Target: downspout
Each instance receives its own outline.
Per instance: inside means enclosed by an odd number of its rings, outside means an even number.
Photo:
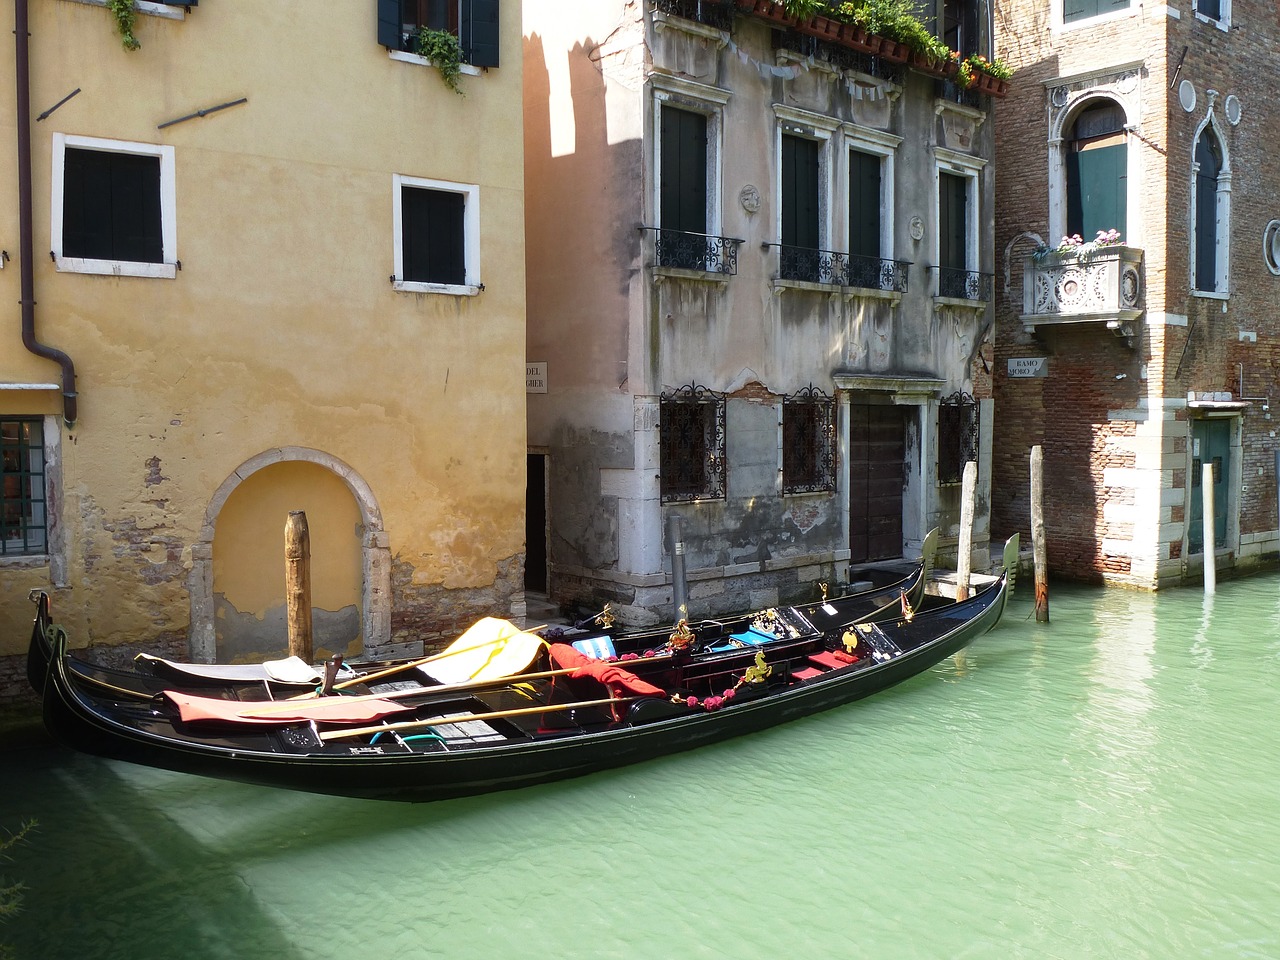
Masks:
[[[32,149],[30,105],[30,80],[28,14],[28,0],[15,0],[16,87],[18,164],[20,305],[23,345],[33,354],[59,363],[62,369],[62,391],[65,423],[70,427],[77,419],[77,399],[74,364],[66,353],[40,343],[35,337],[35,318],[31,156]]]

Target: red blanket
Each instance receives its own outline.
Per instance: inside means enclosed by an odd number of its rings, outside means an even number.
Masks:
[[[572,668],[571,678],[592,677],[605,685],[611,697],[618,698],[629,696],[665,696],[665,691],[649,683],[613,663],[588,657],[568,644],[551,644],[550,653],[556,663],[565,668]]]
[[[339,723],[367,723],[387,715],[412,709],[389,700],[333,697],[293,701],[261,701],[249,702],[200,697],[174,691],[164,691],[162,695],[176,706],[183,721],[212,721],[243,724],[284,724],[308,721]]]

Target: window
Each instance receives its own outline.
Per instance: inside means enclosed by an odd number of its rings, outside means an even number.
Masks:
[[[393,283],[399,291],[476,295],[483,287],[479,279],[479,186],[423,179],[397,175],[394,179],[394,205],[395,259]]]
[[[707,262],[707,214],[708,124],[706,115],[664,105],[660,109],[659,265],[704,270]]]
[[[799,393],[785,397],[782,406],[782,474],[784,495],[835,490],[836,465],[835,418],[834,401],[820,390],[811,386]]]
[[[1193,0],[1193,9],[1196,19],[1212,23],[1222,30],[1226,30],[1230,27],[1231,11],[1231,0]]]
[[[958,392],[939,402],[938,417],[938,451],[937,464],[938,482],[942,485],[952,485],[962,483],[965,463],[978,461],[979,429],[979,415],[977,402],[969,394]]]
[[[893,203],[894,157],[902,138],[854,124],[847,124],[842,127],[848,147],[848,261],[843,279],[847,286],[906,292],[906,262],[892,262],[894,210]]]
[[[937,169],[937,296],[979,302],[990,300],[992,274],[980,273],[979,240],[979,173],[985,160],[939,147],[933,151],[939,162]]]
[[[474,67],[497,67],[499,63],[499,0],[377,0],[378,42],[392,51],[415,52],[414,37],[420,29],[441,30],[454,34],[459,38],[464,62]]]
[[[1098,100],[1089,104],[1077,115],[1067,139],[1065,159],[1066,163],[1067,207],[1066,234],[1079,234],[1085,241],[1091,241],[1099,231],[1117,230],[1123,237],[1127,230],[1127,161],[1128,151],[1124,109],[1111,100]]]
[[[1192,236],[1194,288],[1199,293],[1227,294],[1230,179],[1221,142],[1212,123],[1206,123],[1197,139],[1194,157],[1193,211],[1194,227]]]
[[[173,147],[54,134],[51,242],[56,264],[59,271],[125,276],[173,278],[177,272]]]
[[[1062,0],[1062,13],[1063,23],[1068,24],[1128,10],[1130,5],[1129,0]]]
[[[663,502],[724,499],[726,488],[725,437],[725,400],[723,396],[704,387],[690,385],[660,397],[660,494]]]
[[[849,190],[849,252],[852,256],[877,258],[881,257],[881,205],[882,199],[881,178],[881,158],[856,149],[850,151]]]
[[[47,551],[45,460],[42,418],[0,418],[0,536],[0,556],[42,554]]]
[[[819,282],[823,279],[821,260],[820,174],[820,144],[808,138],[784,134],[782,138],[781,199],[783,261],[783,278]]]
[[[977,4],[971,0],[943,0],[943,30],[941,38],[950,49],[958,52],[965,56],[978,53]]]

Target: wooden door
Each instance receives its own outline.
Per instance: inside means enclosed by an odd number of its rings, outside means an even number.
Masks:
[[[1226,531],[1228,511],[1231,421],[1226,418],[1192,421],[1192,467],[1189,486],[1188,533],[1188,545],[1190,553],[1201,553],[1204,549],[1203,524],[1203,464],[1210,464],[1213,468],[1214,548],[1223,548],[1226,544]]]
[[[850,563],[857,563],[901,557],[903,550],[903,485],[905,474],[905,411],[903,407],[854,404],[850,408],[849,480],[850,510]]]

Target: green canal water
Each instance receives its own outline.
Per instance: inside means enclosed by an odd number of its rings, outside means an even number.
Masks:
[[[1001,624],[964,653],[906,684],[859,703],[747,738],[600,775],[506,794],[425,806],[349,801],[215,782],[44,749],[4,754],[0,828],[36,816],[41,826],[0,871],[27,886],[24,911],[0,930],[21,960],[412,958],[1065,958],[1280,958],[1280,576],[1224,583],[1210,602],[1192,590],[1156,595],[1054,587],[1051,625],[1034,624],[1026,581]]]

